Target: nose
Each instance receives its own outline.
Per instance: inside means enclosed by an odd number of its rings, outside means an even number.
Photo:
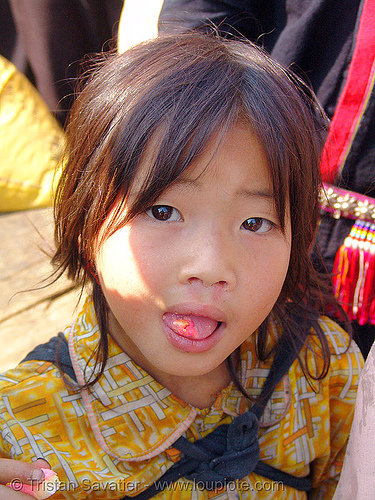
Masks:
[[[203,227],[192,232],[183,243],[182,258],[179,275],[179,279],[181,283],[195,284],[201,284],[206,287],[210,287],[214,286],[225,291],[230,291],[234,289],[236,285],[236,279],[238,260],[235,250],[235,246],[230,236],[216,230],[209,230]]]

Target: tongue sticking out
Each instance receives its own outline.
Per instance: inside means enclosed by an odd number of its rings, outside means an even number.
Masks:
[[[183,315],[172,313],[165,313],[163,317],[164,322],[166,323],[168,327],[178,334],[185,337],[201,340],[211,335],[218,325],[218,321],[212,319],[207,317],[191,315]]]

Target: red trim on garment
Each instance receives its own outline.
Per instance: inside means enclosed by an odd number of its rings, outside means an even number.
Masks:
[[[342,169],[365,109],[375,81],[375,0],[365,0],[363,7],[354,52],[344,89],[341,95],[334,115],[331,124],[321,160],[321,170],[323,181],[331,184],[335,183]]]

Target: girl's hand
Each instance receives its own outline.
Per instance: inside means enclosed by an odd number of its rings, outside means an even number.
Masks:
[[[51,469],[47,461],[39,459],[32,463],[28,463],[16,460],[6,459],[0,459],[0,496],[1,500],[35,500],[35,498],[25,493],[19,491],[24,484],[37,484],[43,481],[44,477],[44,474],[41,468]],[[10,482],[13,486],[13,489],[5,485]]]

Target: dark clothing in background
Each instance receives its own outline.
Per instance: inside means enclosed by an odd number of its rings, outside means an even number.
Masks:
[[[275,59],[291,68],[310,82],[320,102],[328,114],[332,116],[348,65],[353,41],[353,37],[360,0],[215,0],[165,0],[159,18],[159,28],[160,32],[201,27],[214,23],[221,34],[240,36],[257,43],[266,49]]]
[[[159,32],[183,31],[196,28],[210,30],[213,23],[221,35],[243,37],[261,45],[277,60],[292,69],[311,85],[329,117],[333,116],[339,96],[344,86],[353,51],[363,0],[170,0],[164,0],[159,20]],[[375,198],[375,96],[373,91],[359,129],[344,165],[341,178],[337,182],[338,186]],[[328,272],[332,271],[335,256],[339,247],[349,233],[354,221],[344,218],[337,220],[325,214],[321,222],[318,238],[319,246]],[[360,326],[354,322],[355,338],[366,356],[375,336],[375,326],[371,325]]]
[[[14,35],[17,39],[17,43],[21,41],[24,54],[24,61],[16,60],[14,50],[10,58],[3,52],[4,56],[11,60],[21,71],[25,72],[25,62],[29,65],[33,76],[28,75],[35,85],[49,107],[54,113],[63,126],[73,101],[74,83],[80,71],[80,63],[87,54],[100,52],[111,47],[108,42],[116,37],[116,31],[124,0],[9,0],[14,26]],[[6,0],[1,0],[2,11],[6,12]],[[10,53],[10,49],[1,44],[0,49]],[[6,18],[1,18],[1,31],[6,22]],[[6,29],[11,30],[11,26],[7,22]]]

